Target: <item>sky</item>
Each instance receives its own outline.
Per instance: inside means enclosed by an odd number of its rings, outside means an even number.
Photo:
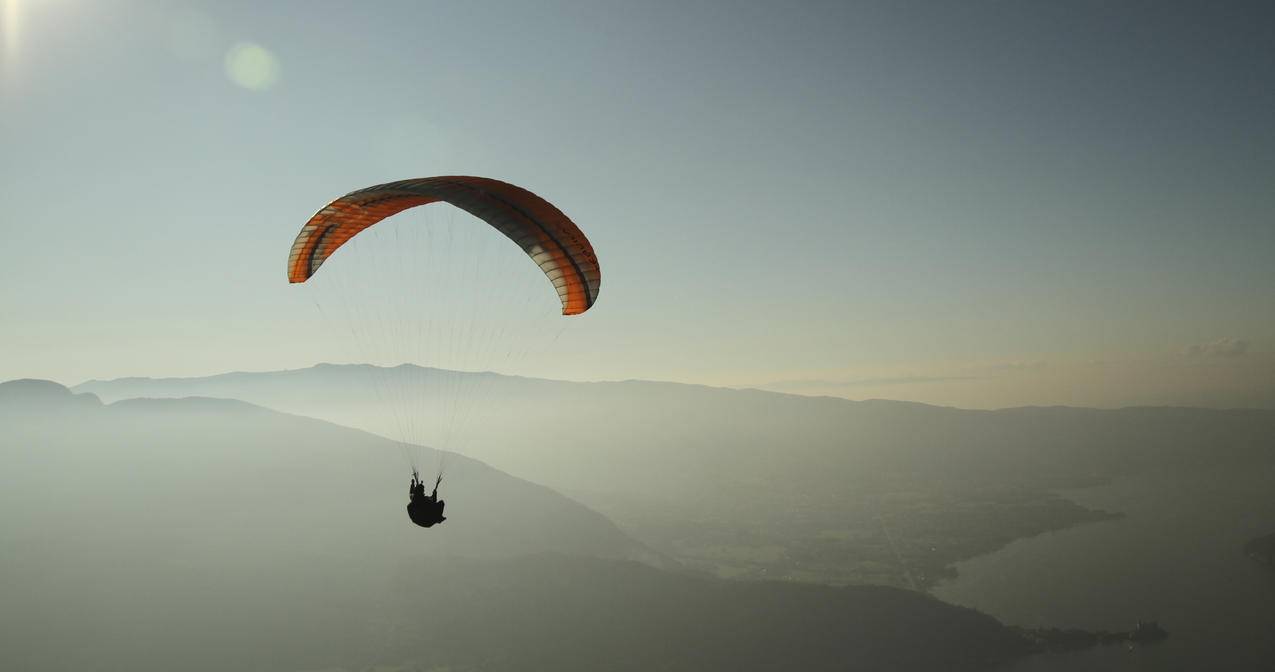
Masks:
[[[589,234],[604,269],[599,303],[549,345],[505,372],[576,380],[651,379],[976,407],[1171,404],[1275,407],[1275,11],[1269,3],[1073,2],[650,2],[122,2],[111,0],[0,0],[0,379],[35,376],[69,383],[131,375],[175,376],[302,367],[344,357],[316,324],[315,304],[284,280],[286,249],[310,213],[346,191],[389,180],[447,174],[486,175],[525,186],[560,206]]]

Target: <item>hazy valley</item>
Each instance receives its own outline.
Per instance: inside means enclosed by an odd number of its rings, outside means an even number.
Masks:
[[[419,410],[424,419],[414,436],[427,445],[444,438],[431,423],[449,390],[482,389],[463,430],[465,453],[568,494],[602,512],[639,540],[691,566],[735,578],[781,578],[830,583],[877,583],[922,589],[951,574],[952,563],[994,550],[1018,538],[1118,516],[1119,512],[1085,508],[1055,493],[1058,489],[1100,483],[1121,475],[1154,471],[1188,472],[1205,463],[1248,464],[1270,461],[1275,412],[1166,408],[1101,410],[1059,407],[974,411],[889,401],[854,401],[653,382],[575,383],[401,366],[393,369],[324,365],[293,371],[231,374],[189,379],[93,381],[75,387],[107,398],[206,396],[233,398],[398,437],[403,429],[373,392],[397,386],[409,396],[397,406]]]

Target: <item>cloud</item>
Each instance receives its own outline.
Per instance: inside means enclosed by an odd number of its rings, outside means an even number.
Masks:
[[[1209,343],[1188,345],[1183,351],[1183,355],[1189,357],[1216,357],[1235,358],[1247,355],[1250,344],[1248,340],[1237,338],[1220,338]]]

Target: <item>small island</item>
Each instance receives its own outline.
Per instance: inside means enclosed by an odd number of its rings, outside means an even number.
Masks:
[[[1270,567],[1275,568],[1275,532],[1264,536],[1253,539],[1246,543],[1243,548],[1243,552],[1251,558]]]

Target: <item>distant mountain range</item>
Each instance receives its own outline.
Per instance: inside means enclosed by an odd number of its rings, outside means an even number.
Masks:
[[[645,543],[726,576],[781,577],[838,583],[867,581],[921,587],[950,572],[950,563],[994,549],[1014,539],[1110,516],[1083,508],[1050,493],[1057,488],[1081,486],[1148,469],[1191,471],[1207,465],[1275,460],[1275,411],[1178,408],[1091,409],[1059,407],[977,411],[880,400],[862,401],[645,381],[582,383],[441,370],[414,366],[320,365],[298,370],[167,379],[133,378],[88,382],[73,388],[106,398],[210,396],[240,399],[283,411],[319,418],[397,438],[404,436],[404,413],[411,439],[430,445],[457,445],[466,454],[568,494],[610,517]],[[449,435],[444,414],[457,391],[468,391],[470,422]]]
[[[1111,410],[1059,407],[1024,407],[989,412],[881,400],[863,401],[646,381],[582,383],[452,371],[405,365],[386,370],[364,365],[323,365],[298,370],[165,379],[133,378],[87,382],[72,388],[107,399],[201,396],[232,398],[288,412],[326,419],[399,439],[403,433],[387,406],[430,419],[455,390],[484,390],[468,410],[474,417],[458,432],[466,453],[533,480],[574,493],[599,491],[693,502],[750,489],[769,495],[798,492],[802,498],[839,495],[849,483],[879,484],[883,473],[920,477],[1072,485],[1154,465],[1187,466],[1199,460],[1240,460],[1265,457],[1275,433],[1275,410],[1224,410],[1166,407],[1140,407]],[[409,440],[439,446],[440,429],[419,422]],[[371,380],[397,392],[394,399],[378,398]]]

